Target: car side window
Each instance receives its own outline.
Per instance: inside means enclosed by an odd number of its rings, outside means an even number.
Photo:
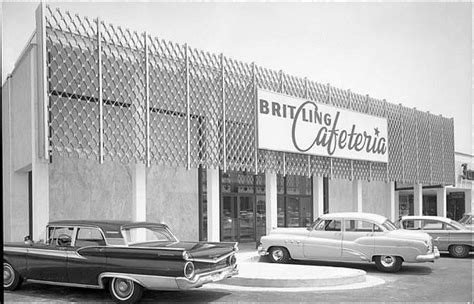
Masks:
[[[403,221],[403,227],[404,229],[413,230],[420,230],[422,226],[422,220],[416,220],[408,219]]]
[[[439,221],[431,220],[424,220],[423,226],[423,230],[443,230],[443,223]]]
[[[341,231],[341,221],[339,220],[330,220],[325,226],[325,231]]]
[[[341,221],[339,220],[320,220],[316,225],[314,229],[314,230],[325,231],[341,231]]]
[[[345,220],[345,231],[350,232],[370,232],[374,231],[378,232],[383,231],[379,226],[367,221],[361,220]]]
[[[49,233],[48,244],[52,245],[65,246],[70,246],[70,241],[72,238],[73,231],[73,227],[56,227],[52,226],[54,227],[49,227]]]
[[[75,245],[76,247],[95,246],[102,246],[106,245],[106,244],[101,232],[96,228],[79,228],[77,234]]]

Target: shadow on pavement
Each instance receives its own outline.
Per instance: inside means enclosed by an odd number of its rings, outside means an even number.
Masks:
[[[305,265],[322,266],[337,267],[341,267],[357,269],[363,270],[370,274],[384,274],[395,275],[399,274],[412,275],[427,275],[433,272],[431,268],[432,263],[423,263],[419,264],[407,263],[403,263],[401,270],[397,273],[386,273],[378,271],[375,264],[366,262],[364,263],[350,262],[328,261],[314,261],[292,260],[289,264]],[[268,257],[260,257],[259,262],[271,263]]]

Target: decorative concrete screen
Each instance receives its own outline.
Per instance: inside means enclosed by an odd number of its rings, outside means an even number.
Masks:
[[[270,171],[281,174],[327,176],[335,178],[409,182],[420,182],[424,184],[454,184],[454,157],[453,120],[343,90],[236,60],[202,51],[118,27],[99,20],[70,14],[46,7],[44,14],[43,40],[38,45],[45,44],[46,94],[49,103],[46,117],[49,130],[45,136],[51,156],[90,158],[100,161],[139,162],[149,165],[157,164],[167,166],[216,168],[254,172]],[[256,97],[257,88],[273,91],[387,119],[388,129],[388,165],[384,163],[262,150],[256,148]]]

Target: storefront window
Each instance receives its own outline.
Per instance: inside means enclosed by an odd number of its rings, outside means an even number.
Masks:
[[[301,176],[293,176],[289,175],[285,177],[281,175],[277,175],[277,191],[278,227],[305,227],[311,224],[313,215],[312,204],[312,179]]]
[[[199,168],[198,172],[199,192],[199,239],[203,241],[207,241],[207,230],[208,232],[207,225],[207,177],[205,169]]]
[[[236,241],[240,242],[255,241],[265,234],[266,221],[265,202],[265,175],[255,175],[245,172],[229,171],[227,172],[221,172],[221,213],[220,217],[221,227],[221,241]]]

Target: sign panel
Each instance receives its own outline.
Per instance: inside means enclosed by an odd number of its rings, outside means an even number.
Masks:
[[[258,117],[258,148],[279,151],[297,153],[380,162],[388,162],[387,119],[360,113],[345,109],[338,108],[308,100],[259,89],[257,97]]]

